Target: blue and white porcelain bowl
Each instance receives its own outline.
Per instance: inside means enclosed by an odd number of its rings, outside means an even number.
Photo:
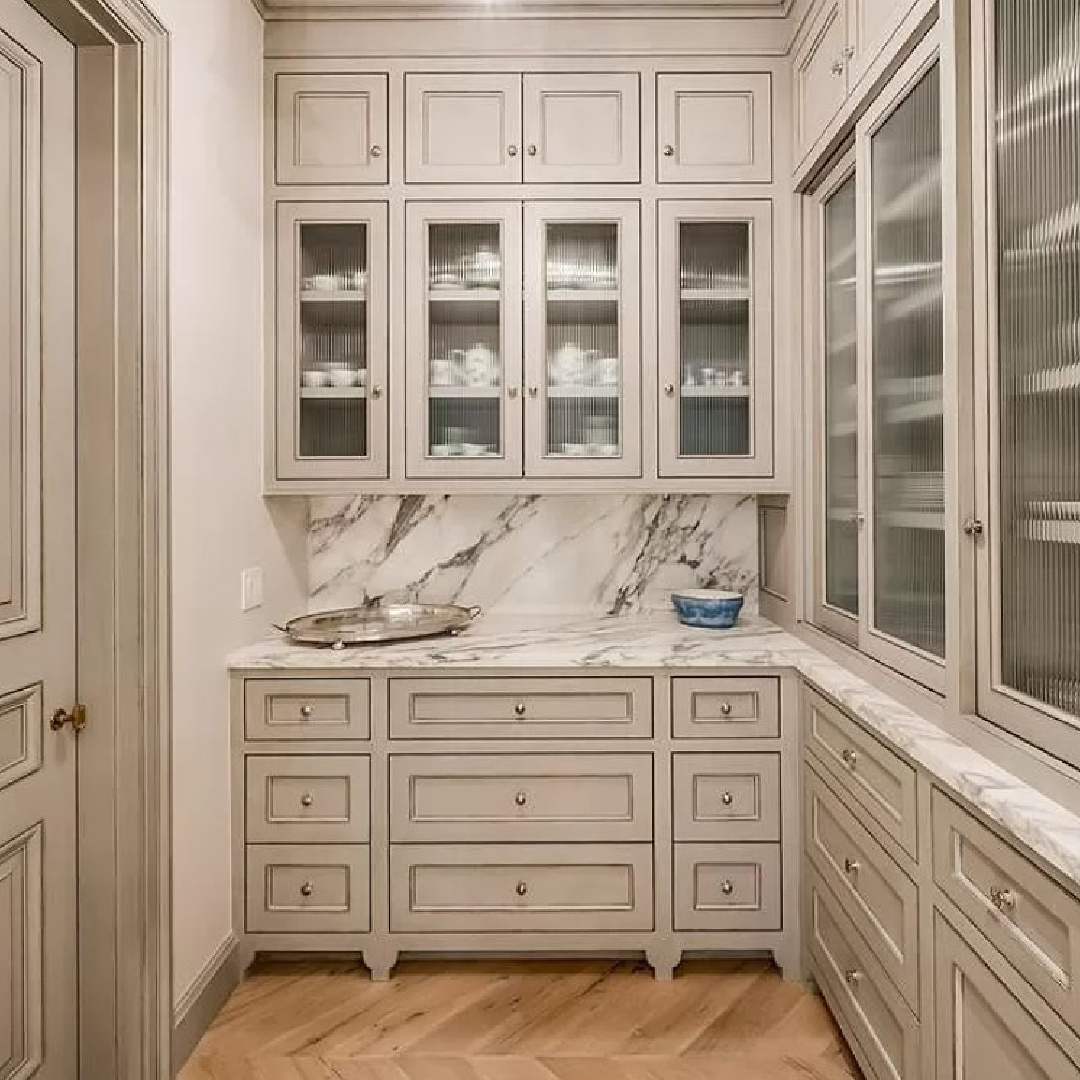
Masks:
[[[707,589],[681,591],[672,593],[671,598],[679,621],[687,626],[714,629],[729,629],[735,626],[745,600],[739,592]]]

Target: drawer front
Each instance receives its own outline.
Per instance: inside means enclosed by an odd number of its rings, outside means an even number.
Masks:
[[[246,758],[246,841],[252,843],[364,843],[369,839],[370,760],[367,756],[250,756]]]
[[[398,932],[603,931],[650,930],[653,926],[653,850],[651,845],[519,845],[392,845],[391,850],[391,929]]]
[[[816,873],[812,869],[807,877],[810,948],[817,976],[838,1009],[846,1018],[855,1037],[871,1065],[875,1076],[883,1080],[891,1077],[897,1080],[920,1080],[920,1034],[918,1022],[840,906]]]
[[[390,725],[392,737],[408,739],[539,738],[649,738],[652,733],[652,682],[649,678],[625,679],[598,676],[592,678],[482,679],[393,679],[390,684]]]
[[[652,839],[653,758],[649,754],[621,755],[586,754],[582,755],[517,755],[425,756],[395,755],[391,757],[391,839],[396,842],[586,841],[590,842],[647,841]]]
[[[913,1011],[918,1012],[918,887],[845,807],[840,796],[833,792],[813,768],[804,768],[804,813],[806,849],[817,871],[823,877]]]
[[[253,845],[246,848],[246,899],[248,932],[294,933],[345,932],[361,933],[370,930],[370,849],[365,845],[326,845],[305,847],[293,845]]]
[[[674,678],[673,683],[673,733],[676,738],[752,739],[780,737],[780,682],[774,678],[751,679],[731,678]]]
[[[675,929],[685,931],[776,931],[782,929],[782,895],[781,850],[778,844],[681,844],[675,844],[674,869],[674,909]]]
[[[806,691],[806,745],[824,766],[830,775],[859,802],[861,809],[913,858],[917,858],[917,811],[915,770],[840,710],[812,691]]]
[[[775,754],[674,754],[673,759],[674,832],[676,840],[733,841],[780,841],[780,756]]]
[[[1080,901],[940,791],[934,790],[932,806],[934,879],[941,889],[1017,969],[1072,1026],[1080,1030],[1080,993],[1077,976],[1080,969]]]
[[[370,736],[370,685],[367,680],[327,679],[250,679],[245,681],[245,731],[248,740],[367,740]]]

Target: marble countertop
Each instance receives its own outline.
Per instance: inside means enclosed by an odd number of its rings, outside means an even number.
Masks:
[[[680,626],[670,612],[649,615],[597,618],[534,618],[483,617],[463,635],[397,645],[337,650],[297,647],[281,636],[236,651],[227,659],[230,670],[253,673],[295,670],[337,672],[406,669],[476,670],[565,668],[678,670],[744,668],[797,671],[806,681],[860,719],[866,726],[926,770],[942,787],[962,797],[1070,879],[1080,884],[1080,818],[948,733],[797,638],[762,619],[748,618],[732,631],[696,630]]]

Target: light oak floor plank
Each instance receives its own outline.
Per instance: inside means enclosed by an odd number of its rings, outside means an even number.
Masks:
[[[858,1080],[858,1070],[822,1000],[799,986],[785,983],[767,960],[687,960],[672,983],[655,982],[645,964],[624,960],[467,960],[447,959],[403,961],[389,983],[372,983],[361,965],[349,959],[261,961],[233,995],[179,1076],[179,1080]]]

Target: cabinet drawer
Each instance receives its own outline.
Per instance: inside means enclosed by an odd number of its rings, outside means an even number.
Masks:
[[[817,975],[832,1002],[846,1018],[876,1077],[900,1080],[920,1080],[920,1031],[918,1022],[840,906],[816,873],[811,869],[807,877],[810,949]]]
[[[300,679],[251,679],[245,681],[245,729],[248,740],[364,740],[370,738],[370,686],[368,680]]]
[[[772,139],[771,78],[770,74],[681,74],[657,75],[658,178],[661,183],[769,183],[772,178]]]
[[[918,1013],[918,887],[844,806],[841,797],[831,790],[813,768],[804,768],[804,812],[806,849],[816,869],[832,889],[849,917],[853,920],[881,964],[913,1010]]]
[[[412,842],[565,841],[649,841],[652,837],[652,755],[556,755],[392,756],[390,764],[391,786],[391,840]]]
[[[917,811],[915,770],[845,714],[817,694],[807,690],[805,699],[807,715],[805,740],[808,748],[821,762],[829,774],[858,801],[862,809],[913,858],[917,858]]]
[[[746,841],[780,841],[780,756],[775,754],[674,754],[673,762],[674,839],[679,840]]]
[[[932,806],[934,879],[941,889],[1072,1027],[1080,1030],[1080,990],[1077,983],[1080,970],[1080,901],[940,791],[934,790]]]
[[[302,933],[309,932],[367,932],[370,927],[370,853],[367,845],[253,845],[246,848],[246,899],[248,932]]]
[[[781,930],[782,924],[781,847],[776,844],[695,844],[681,843],[674,846],[674,917],[676,930],[701,931]]]
[[[395,679],[390,681],[390,730],[393,738],[457,739],[486,738],[646,738],[652,735],[652,684],[649,678],[627,679],[597,677],[589,678],[489,679]]]
[[[603,931],[647,930],[653,928],[653,848],[648,844],[599,846],[522,844],[518,845],[391,845],[391,929],[398,932]]]
[[[246,760],[246,840],[250,843],[364,843],[369,837],[370,759],[365,756],[249,756]]]
[[[752,679],[730,678],[676,678],[672,680],[673,733],[676,738],[756,739],[780,737],[779,680],[774,678]]]

